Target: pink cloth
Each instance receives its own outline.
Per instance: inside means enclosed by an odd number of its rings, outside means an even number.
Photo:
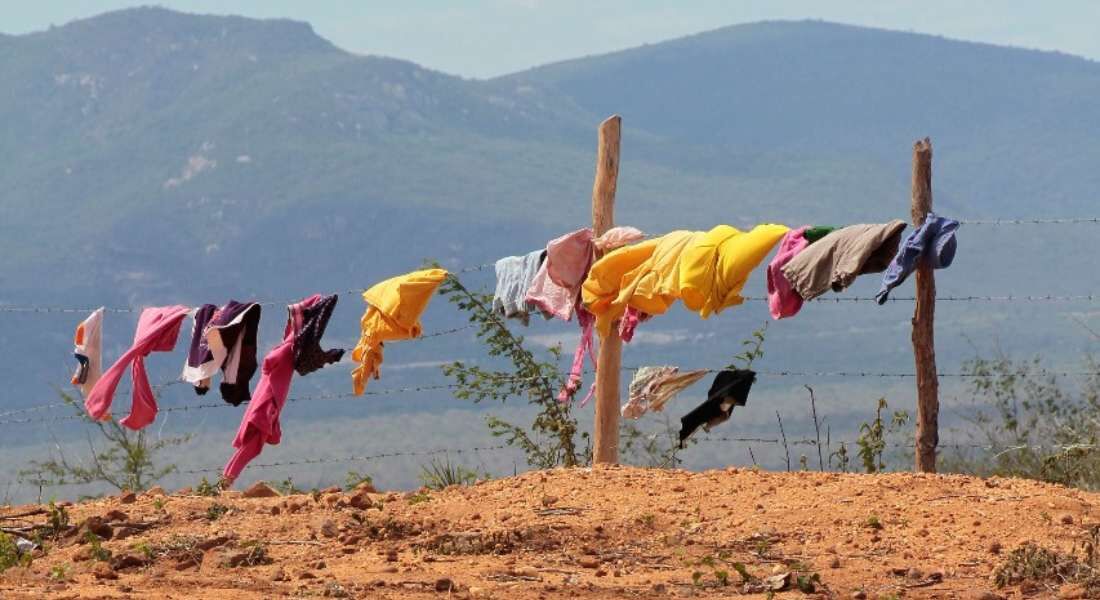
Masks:
[[[584,358],[587,353],[595,372],[596,362],[594,347],[594,333],[595,317],[582,306],[578,305],[577,311],[578,319],[582,331],[580,340],[576,349],[568,380],[558,396],[559,402],[568,402],[580,388],[583,380],[583,368]],[[590,401],[596,389],[593,384],[579,405],[583,407]]]
[[[131,366],[132,380],[132,404],[130,414],[118,422],[133,430],[138,430],[155,421],[157,406],[144,364],[144,358],[153,352],[167,352],[174,349],[182,322],[191,310],[185,306],[174,305],[144,309],[139,317],[133,344],[101,377],[86,398],[85,407],[91,417],[96,420],[108,419],[117,387],[127,367]]]
[[[788,262],[810,244],[803,235],[808,227],[804,226],[800,228],[788,231],[781,240],[777,253],[766,269],[769,306],[772,317],[777,320],[797,314],[803,305],[803,298],[794,290],[782,269]]]
[[[303,311],[321,299],[322,295],[316,294],[288,307],[289,314],[283,341],[268,353],[263,360],[261,378],[249,402],[233,444],[237,450],[223,469],[223,479],[228,483],[233,482],[252,459],[259,455],[265,444],[278,445],[281,440],[280,416],[288,397],[294,372],[294,344],[303,323]]]
[[[619,335],[623,342],[627,343],[631,342],[636,329],[638,325],[651,319],[653,316],[643,312],[633,307],[627,307],[619,327]]]
[[[582,386],[584,359],[588,354],[595,371],[594,336],[595,318],[584,309],[580,302],[581,287],[596,257],[597,251],[606,252],[627,244],[639,241],[644,238],[644,234],[634,227],[615,227],[594,240],[591,228],[580,229],[550,241],[546,248],[546,257],[535,276],[525,298],[526,302],[533,304],[546,314],[569,321],[576,312],[581,330],[581,337],[575,352],[568,380],[558,396],[559,401],[568,402]],[[584,407],[593,396],[596,387],[592,386],[579,405]]]

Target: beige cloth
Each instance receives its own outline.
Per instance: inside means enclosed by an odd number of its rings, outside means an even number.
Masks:
[[[621,415],[626,418],[637,419],[649,411],[661,411],[666,403],[677,394],[698,381],[706,374],[707,370],[696,370],[680,373],[678,367],[670,366],[651,366],[640,368],[635,374],[629,387],[629,400],[621,407]]]
[[[823,294],[830,289],[839,292],[848,287],[858,275],[881,272],[885,270],[897,251],[905,225],[905,221],[895,220],[885,224],[864,224],[852,225],[832,232],[800,252],[781,269],[793,288],[804,300],[810,300]]]

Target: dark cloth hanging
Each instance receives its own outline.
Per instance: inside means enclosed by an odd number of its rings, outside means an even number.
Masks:
[[[181,378],[192,383],[197,394],[203,395],[209,390],[212,376],[219,368],[223,374],[220,389],[222,397],[227,403],[237,406],[250,399],[249,384],[257,369],[258,330],[262,307],[254,302],[243,303],[231,300],[220,309],[212,304],[203,305],[195,312],[194,323],[187,361]]]
[[[344,354],[345,349],[335,349],[325,350],[321,348],[320,342],[339,297],[334,294],[322,298],[306,308],[302,312],[300,331],[294,341],[294,363],[295,369],[299,375],[306,375],[322,368],[329,364],[339,362]]]
[[[685,441],[700,427],[709,432],[711,428],[728,420],[735,406],[745,406],[751,387],[755,380],[755,371],[742,369],[720,371],[715,378],[709,390],[707,400],[680,419],[682,425],[679,436],[681,449],[684,448]]]

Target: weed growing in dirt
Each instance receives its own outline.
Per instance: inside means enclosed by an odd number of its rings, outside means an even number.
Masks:
[[[880,519],[877,515],[872,514],[865,520],[864,526],[870,529],[877,530],[883,530],[883,525]]]
[[[909,422],[909,414],[905,411],[895,411],[888,424],[883,420],[882,411],[889,407],[885,398],[879,398],[874,420],[869,423],[863,423],[860,427],[860,433],[856,443],[860,448],[859,455],[866,472],[870,474],[882,472],[886,467],[883,457],[887,444],[887,437],[897,432]]]
[[[85,533],[85,541],[89,546],[91,558],[102,563],[110,560],[112,554],[110,550],[103,548],[101,538],[90,530]]]
[[[220,495],[220,488],[215,484],[213,484],[204,476],[198,484],[194,488],[194,493],[199,496],[210,497],[216,497]]]
[[[47,509],[47,527],[43,533],[55,538],[68,528],[70,523],[70,517],[66,508],[62,506],[57,505],[54,500],[50,500]]]
[[[43,487],[70,484],[105,483],[119,490],[143,491],[157,481],[178,470],[174,464],[158,468],[155,459],[161,451],[184,444],[190,440],[190,436],[160,438],[151,442],[144,430],[134,432],[121,425],[115,420],[97,421],[88,414],[83,405],[72,396],[59,389],[58,393],[64,403],[73,409],[75,417],[91,427],[102,440],[103,446],[97,450],[91,433],[87,434],[90,453],[87,461],[73,461],[58,447],[55,455],[46,461],[30,461],[30,468],[19,471],[19,480],[39,486],[40,494]]]
[[[438,491],[453,485],[465,486],[472,485],[478,478],[478,473],[459,464],[451,462],[449,458],[439,459],[433,458],[428,465],[422,465],[419,479],[425,487]]]
[[[296,487],[291,477],[288,477],[281,482],[274,484],[274,488],[279,491],[283,495],[296,495],[305,493],[304,490]]]
[[[150,545],[146,542],[138,542],[131,546],[132,550],[142,555],[147,559],[151,560],[155,558],[154,552]]]
[[[19,552],[14,538],[6,533],[0,532],[0,574],[10,568],[20,564],[29,564],[29,560],[24,559]],[[27,559],[30,558],[28,553]]]
[[[421,491],[411,495],[408,500],[409,505],[413,505],[427,502],[431,500],[431,497],[429,493],[425,491]]]
[[[585,432],[579,432],[577,421],[572,412],[572,402],[558,402],[558,393],[566,384],[558,366],[561,356],[560,346],[549,349],[549,360],[540,360],[524,344],[524,338],[513,333],[491,309],[492,295],[469,290],[457,278],[448,277],[440,287],[439,293],[469,315],[469,321],[477,327],[477,338],[487,346],[489,357],[505,359],[510,364],[500,371],[458,361],[442,366],[443,373],[456,382],[455,398],[475,401],[496,400],[503,402],[512,397],[524,398],[540,410],[528,429],[493,416],[487,417],[486,421],[492,436],[504,439],[505,444],[523,449],[530,466],[540,469],[585,464],[590,460],[590,450],[578,447],[577,438],[586,441],[591,437]]]
[[[207,520],[212,522],[219,519],[231,510],[228,506],[218,503],[212,503],[207,509],[205,516]]]
[[[270,557],[266,546],[261,542],[257,540],[251,540],[240,543],[239,547],[247,552],[244,556],[235,561],[235,566],[254,566],[270,564],[275,561]]]
[[[165,504],[165,500],[162,498],[156,498],[153,502],[154,509],[158,511],[163,511]]]
[[[848,472],[850,463],[850,457],[846,443],[842,441],[839,444],[839,449],[829,454],[829,464],[830,468],[834,468],[839,471],[844,472]]]
[[[1095,544],[1100,542],[1100,528],[1094,526],[1088,532],[1082,555],[1078,556],[1075,548],[1073,553],[1065,553],[1045,548],[1029,542],[1012,551],[995,569],[992,576],[994,584],[998,587],[1020,584],[1024,582],[1047,583],[1058,585],[1069,582],[1083,585],[1092,597],[1100,593],[1100,558],[1095,551]]]
[[[344,489],[347,491],[352,491],[364,484],[373,485],[373,481],[372,476],[352,470],[346,474]]]
[[[57,583],[63,583],[71,580],[71,565],[65,563],[51,566],[47,575],[50,580]]]

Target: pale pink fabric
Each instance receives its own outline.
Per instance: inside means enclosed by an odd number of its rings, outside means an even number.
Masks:
[[[808,227],[804,226],[800,228],[788,231],[781,240],[777,253],[766,269],[769,306],[772,317],[777,320],[797,314],[803,305],[803,298],[793,289],[782,268],[809,244],[803,234]]]
[[[605,253],[623,246],[639,242],[645,238],[645,234],[641,231],[635,228],[627,226],[614,227],[595,239],[593,243],[597,251]]]
[[[236,451],[223,469],[223,479],[228,483],[233,483],[250,461],[260,454],[265,444],[278,445],[281,440],[280,416],[288,397],[294,372],[294,342],[303,325],[303,311],[321,299],[322,295],[316,294],[288,307],[289,317],[282,342],[269,352],[263,360],[261,378],[249,402],[233,444]]]
[[[594,333],[595,317],[579,304],[577,310],[578,322],[581,328],[581,338],[575,351],[570,373],[567,382],[559,394],[558,398],[559,402],[568,402],[580,388],[583,380],[583,367],[585,355],[589,356],[594,372],[596,367],[596,361],[594,347]],[[591,399],[595,391],[594,383],[580,403],[581,407],[585,406]]]
[[[133,344],[99,379],[86,398],[85,407],[91,417],[96,420],[108,419],[117,387],[127,367],[131,367],[132,379],[132,404],[130,414],[118,422],[133,430],[138,430],[153,422],[157,413],[157,406],[144,364],[144,358],[153,352],[167,352],[174,349],[182,322],[191,309],[185,306],[174,305],[144,309],[139,317]]]

